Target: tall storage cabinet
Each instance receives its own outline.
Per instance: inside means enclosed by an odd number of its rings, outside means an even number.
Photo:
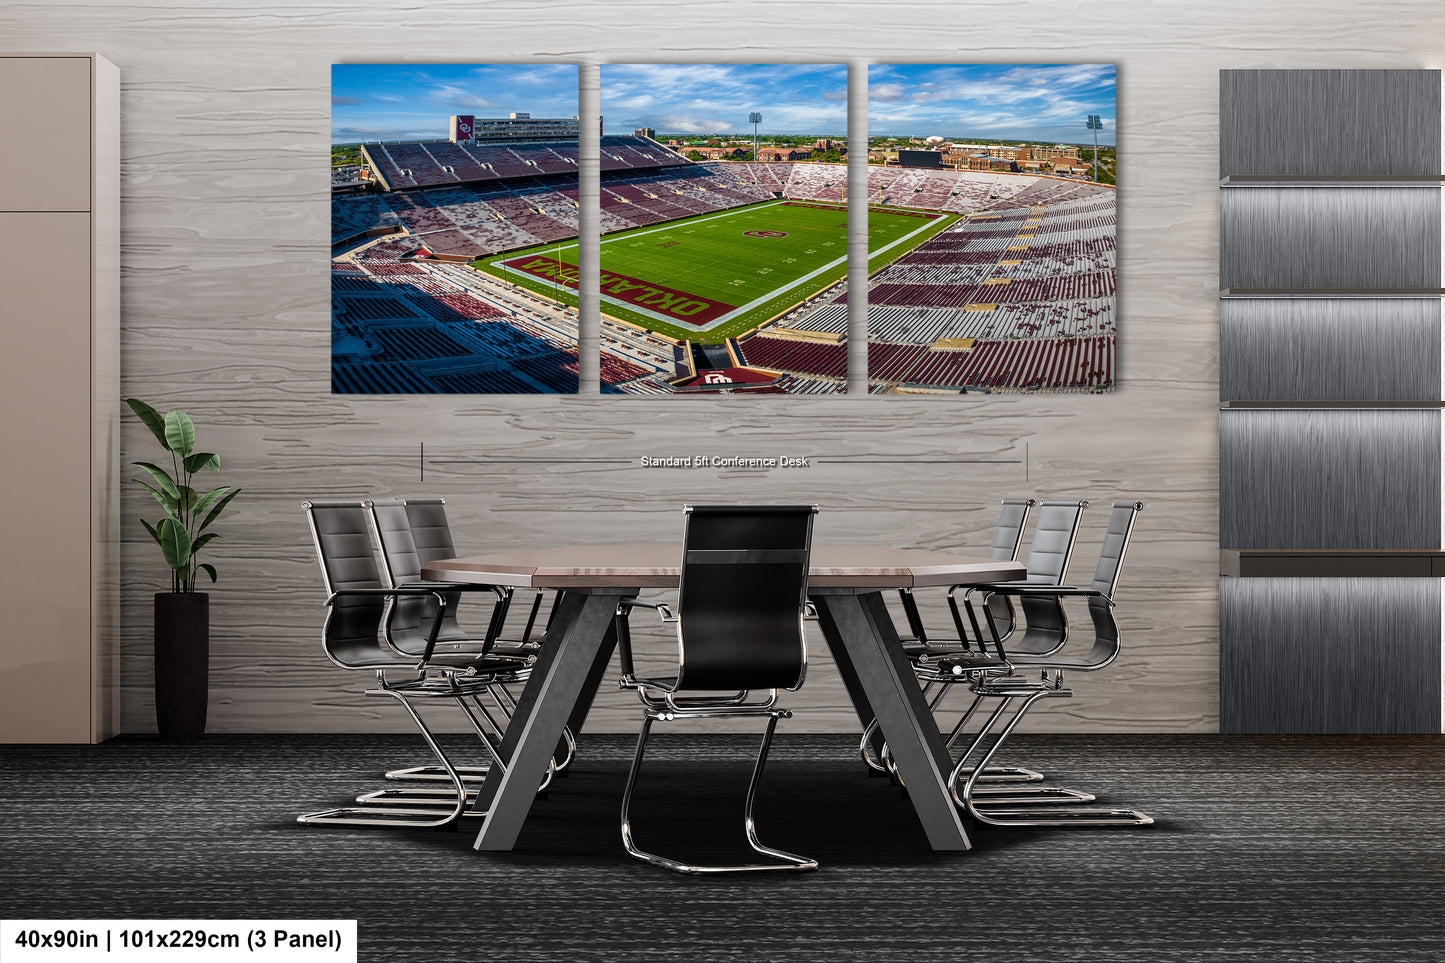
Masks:
[[[1221,727],[1224,732],[1440,732],[1442,728],[1442,452],[1441,259],[1441,75],[1439,70],[1227,70],[1221,72],[1220,287]]]
[[[119,326],[119,71],[98,54],[0,54],[0,132],[0,310],[7,346],[0,354],[0,407],[4,412],[5,467],[0,476],[5,532],[0,603],[7,624],[0,636],[0,743],[89,743],[109,738],[118,732],[120,330]]]

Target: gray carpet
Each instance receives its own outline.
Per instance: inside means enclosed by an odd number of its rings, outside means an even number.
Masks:
[[[628,736],[584,736],[575,771],[538,802],[515,852],[485,855],[471,850],[475,823],[458,832],[303,827],[295,814],[342,803],[397,764],[424,762],[424,748],[414,736],[211,737],[192,745],[130,737],[95,747],[2,747],[0,915],[6,918],[357,918],[365,961],[514,960],[842,960],[1377,961],[1440,961],[1445,955],[1437,919],[1445,907],[1445,738],[1427,737],[1019,736],[1002,759],[1046,769],[1055,784],[1094,791],[1103,802],[1144,809],[1158,824],[1135,830],[981,830],[968,854],[934,854],[898,788],[865,776],[846,737],[796,735],[781,731],[760,796],[758,818],[762,840],[820,859],[817,873],[697,878],[679,876],[626,858],[618,837],[618,806],[632,743]],[[750,738],[663,733],[640,783],[634,819],[641,846],[677,856],[741,855],[741,805],[754,743]]]

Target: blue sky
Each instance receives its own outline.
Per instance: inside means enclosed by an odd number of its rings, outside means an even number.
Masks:
[[[869,65],[869,135],[941,136],[954,141],[971,137],[1073,143],[1092,142],[1092,133],[1084,127],[1087,114],[1099,114],[1104,125],[1098,139],[1100,144],[1115,145],[1116,95],[1116,68],[1110,64],[968,65]]]
[[[639,127],[653,127],[661,133],[753,133],[747,115],[753,111],[763,114],[760,133],[846,136],[847,124],[847,67],[841,64],[789,64],[783,65],[655,64],[625,65],[603,64],[601,69],[601,108],[606,134],[626,134]]]
[[[364,140],[444,139],[449,135],[448,122],[451,114],[502,117],[514,112],[529,112],[535,117],[571,117],[578,114],[578,68],[571,64],[460,65],[456,64],[351,64],[332,66],[332,143],[352,143]]]

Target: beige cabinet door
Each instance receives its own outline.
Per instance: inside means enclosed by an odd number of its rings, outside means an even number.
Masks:
[[[0,453],[0,505],[4,505],[4,550],[0,557],[0,612],[5,612],[6,628],[0,635],[0,742],[84,743],[91,741],[91,449],[91,219],[89,213],[0,213],[0,325],[7,346],[0,356]]]
[[[4,140],[0,155],[0,211],[87,211],[91,209],[91,112],[92,64],[89,57],[35,57],[0,56],[0,137]]]

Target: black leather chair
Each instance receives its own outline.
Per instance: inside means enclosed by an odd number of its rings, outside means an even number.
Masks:
[[[623,614],[637,607],[652,608],[676,628],[679,650],[676,674],[669,678],[639,678],[635,673],[625,619],[619,621],[623,687],[636,688],[644,706],[644,719],[623,799],[621,829],[624,846],[631,856],[678,872],[693,873],[816,869],[817,861],[763,845],[757,837],[753,815],[754,802],[777,721],[792,714],[777,706],[779,690],[797,690],[806,673],[806,647],[803,632],[812,525],[817,508],[808,506],[688,506],[677,611],[663,604],[630,600],[622,603]],[[649,853],[636,846],[629,812],[652,723],[686,718],[765,715],[768,720],[747,793],[744,816],[745,835],[753,850],[777,862],[734,865],[703,865]]]
[[[940,657],[967,651],[967,644],[957,639],[931,640],[917,606],[917,601],[911,589],[901,588],[899,594],[910,632],[899,636],[905,652],[913,660],[928,657]],[[1016,560],[1028,519],[1037,502],[1031,498],[1017,499],[1003,499],[989,554],[990,559]],[[863,761],[874,773],[887,774],[892,771],[886,752],[886,745],[879,736],[877,723],[874,719],[865,728],[858,748]],[[1043,779],[1042,775],[1031,770],[999,769],[989,777],[1006,781]],[[1001,597],[996,614],[1002,624],[1013,625],[1013,608],[1005,597]],[[925,684],[925,694],[930,690]],[[936,699],[931,708],[936,708]]]
[[[938,672],[968,683],[977,696],[967,715],[971,715],[985,697],[1000,700],[949,777],[955,798],[978,821],[997,826],[1138,826],[1153,823],[1151,817],[1133,810],[1065,807],[1008,809],[1000,799],[978,799],[978,776],[1035,702],[1044,698],[1070,698],[1073,692],[1063,686],[1063,670],[1096,671],[1109,666],[1119,655],[1121,639],[1114,613],[1114,597],[1141,502],[1115,501],[1090,587],[1000,584],[993,591],[1015,597],[1026,611],[1030,605],[1042,612],[1062,611],[1065,599],[1085,599],[1093,628],[1091,648],[1081,656],[1065,655],[1058,646],[1040,654],[1003,646],[994,627],[987,628],[989,654],[940,660]],[[968,763],[981,749],[1009,707],[1016,702],[1018,707],[971,770]],[[1018,674],[1019,669],[1041,669],[1041,679],[1030,682]]]
[[[1040,507],[1025,566],[1027,584],[1058,585],[1066,578],[1084,510],[1089,506],[1086,500],[1045,500]],[[953,659],[956,666],[968,658],[990,658],[985,651],[971,656],[984,642],[976,626],[971,636],[956,596],[961,586],[951,587],[947,599],[958,637],[907,647],[935,715],[951,690],[952,676],[938,672],[939,659]],[[1025,625],[1023,637],[1031,649],[1049,644],[1061,645],[1066,637],[1067,621],[1061,607],[1041,600],[1020,601]],[[995,592],[992,584],[970,586],[964,600],[971,605],[976,595],[988,611],[1001,638],[1011,637],[1017,626],[1016,613],[1008,594]],[[1012,803],[1055,800],[1088,801],[1093,797],[1073,790],[1049,789],[980,789],[980,797],[990,795]],[[991,767],[978,778],[987,782],[1039,782],[1045,777],[1035,769],[1009,766]],[[960,738],[977,705],[977,698],[949,733],[946,742],[951,748]],[[1010,527],[995,535],[995,551],[1012,538],[1021,539],[1022,526],[1016,534]],[[871,733],[866,732],[861,747],[865,761],[872,763],[867,754]],[[895,777],[884,746],[881,761]],[[1000,525],[1008,521],[1009,506],[1006,502]],[[976,614],[970,609],[969,618],[976,621]],[[1013,542],[1015,557],[1018,541]]]
[[[453,787],[443,807],[420,805],[367,805],[326,810],[297,817],[301,823],[422,827],[448,827],[463,815],[468,799],[463,779],[412,704],[419,699],[447,699],[461,708],[497,765],[503,765],[471,705],[492,685],[520,679],[527,670],[524,661],[490,655],[485,644],[477,652],[441,653],[435,645],[442,618],[432,617],[421,624],[421,650],[413,655],[388,647],[382,634],[388,603],[432,600],[436,613],[445,614],[449,599],[434,589],[421,586],[394,587],[384,584],[373,549],[367,509],[361,501],[310,501],[303,504],[321,566],[328,612],[323,632],[323,650],[333,663],[345,669],[375,672],[378,686],[365,694],[396,698],[421,732]],[[474,591],[489,591],[500,600],[501,591],[478,585]]]
[[[365,501],[380,551],[383,571],[391,588],[423,587],[439,591],[449,604],[442,612],[436,650],[447,655],[475,653],[533,661],[540,645],[500,639],[513,595],[511,588],[499,588],[503,598],[494,601],[485,615],[487,629],[479,635],[462,627],[456,614],[466,586],[425,581],[421,577],[421,566],[433,560],[456,557],[442,498],[396,498]],[[399,597],[388,606],[383,624],[386,641],[403,655],[417,655],[423,627],[437,616],[435,599]],[[380,791],[358,798],[367,804],[404,798],[413,803],[426,803],[451,794],[409,789]],[[388,771],[385,778],[404,781],[445,781],[450,776],[438,766],[420,766]],[[509,719],[516,702],[503,683],[486,690],[504,719]],[[472,704],[500,742],[504,728],[482,703]],[[455,767],[466,782],[484,781],[489,765]],[[559,771],[570,764],[575,743],[568,732],[555,766]],[[523,637],[530,632],[536,613],[535,604]]]
[[[1012,561],[1017,559],[1027,522],[1037,502],[1032,498],[1006,498],[1002,502],[988,558]],[[940,649],[945,652],[959,645],[958,639],[930,641],[911,589],[905,588],[898,590],[911,635],[903,637],[905,652],[912,657],[920,657]],[[989,600],[996,622],[1006,632],[1012,630],[1014,619],[1013,608],[1007,596],[998,596]]]

